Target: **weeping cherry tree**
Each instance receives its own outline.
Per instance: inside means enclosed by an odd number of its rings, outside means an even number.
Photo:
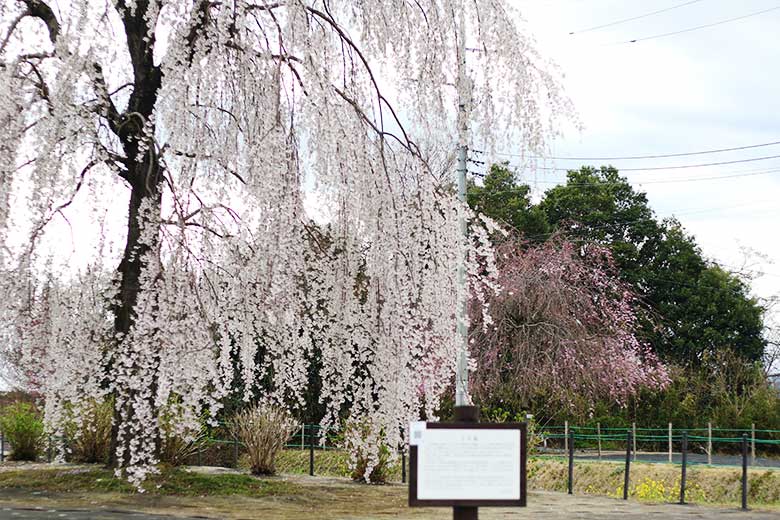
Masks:
[[[496,290],[491,248],[483,231],[467,242],[459,235],[458,216],[467,212],[452,196],[450,151],[455,148],[459,22],[465,22],[473,80],[468,83],[472,139],[488,149],[499,143],[535,156],[544,153],[558,116],[569,111],[554,76],[503,0],[372,0],[366,1],[272,0],[4,0],[0,9],[0,272],[0,324],[5,362],[14,364],[20,382],[44,394],[47,427],[54,434],[91,399],[114,399],[112,464],[135,482],[141,482],[158,461],[161,418],[175,414],[180,434],[195,430],[204,413],[214,418],[235,377],[249,390],[260,379],[272,381],[265,399],[295,407],[307,382],[307,355],[316,343],[322,357],[322,402],[328,405],[323,427],[345,418],[369,425],[368,445],[400,445],[404,424],[424,409],[431,415],[454,370],[458,259],[465,254],[470,264],[469,290],[483,295]],[[313,207],[326,217],[331,233],[326,241],[307,214]],[[258,341],[266,353],[257,364]]]

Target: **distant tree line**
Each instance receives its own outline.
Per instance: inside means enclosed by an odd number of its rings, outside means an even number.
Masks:
[[[530,186],[521,182],[506,164],[493,164],[481,183],[472,182],[467,193],[471,208],[502,223],[515,234],[511,239],[516,250],[528,252],[550,247],[550,243],[575,245],[584,260],[595,246],[608,249],[614,268],[612,272],[634,294],[632,313],[636,316],[635,338],[650,349],[668,369],[669,382],[661,389],[653,385],[640,388],[626,399],[615,399],[611,395],[584,399],[582,390],[575,386],[556,389],[555,394],[568,391],[571,395],[566,401],[546,390],[529,399],[529,388],[503,388],[499,394],[484,393],[476,395],[483,408],[512,414],[529,411],[542,421],[574,420],[581,422],[664,424],[670,420],[681,426],[699,426],[711,421],[722,427],[749,426],[751,422],[780,426],[780,398],[767,382],[762,360],[767,346],[763,320],[765,309],[749,292],[749,285],[739,276],[705,258],[695,240],[676,219],[658,219],[650,207],[646,195],[634,189],[614,166],[586,167],[568,172],[566,182],[547,190],[539,201],[532,200]],[[495,348],[514,349],[521,343],[506,340]],[[472,328],[472,335],[480,336],[479,325]]]

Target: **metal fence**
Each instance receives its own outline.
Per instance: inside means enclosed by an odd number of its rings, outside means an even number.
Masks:
[[[692,464],[725,465],[740,465],[741,442],[744,435],[748,440],[751,466],[780,467],[780,430],[756,429],[754,425],[745,429],[715,428],[710,424],[705,428],[674,428],[671,423],[665,428],[637,427],[635,423],[628,427],[577,426],[566,423],[562,426],[548,426],[537,430],[540,453],[568,453],[570,434],[575,435],[578,452],[574,455],[580,458],[595,458],[599,460],[616,460],[615,450],[622,450],[627,433],[632,435],[632,460],[661,463],[681,463],[683,438],[687,439],[688,462]]]
[[[739,454],[736,459],[741,467],[741,478],[739,482],[741,491],[741,508],[745,511],[748,507],[748,470],[751,458],[750,451],[752,445],[752,458],[755,459],[755,444],[780,445],[780,440],[770,439],[759,439],[755,437],[756,430],[751,428],[752,438],[743,430],[728,430],[734,432],[744,432],[738,437],[712,437],[710,428],[710,435],[706,436],[689,435],[689,431],[685,430],[678,435],[673,432],[667,436],[660,436],[670,444],[669,462],[672,462],[672,443],[679,443],[680,473],[679,504],[686,504],[687,470],[690,464],[689,460],[691,441],[707,441],[711,447],[714,442],[737,444]],[[552,438],[561,439],[564,443],[568,465],[567,478],[567,494],[573,494],[575,453],[579,442],[588,446],[595,442],[622,442],[624,449],[624,468],[623,472],[624,482],[622,487],[623,499],[628,500],[632,460],[637,461],[637,441],[641,439],[650,442],[658,442],[658,435],[635,435],[633,431],[641,431],[637,428],[623,428],[624,435],[616,432],[595,435],[576,433],[576,428],[567,428],[568,435],[541,433]],[[776,465],[780,468],[780,460],[775,460]],[[778,433],[771,429],[769,432]]]

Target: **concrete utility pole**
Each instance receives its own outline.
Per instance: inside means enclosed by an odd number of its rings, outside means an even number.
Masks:
[[[459,340],[459,349],[457,362],[455,406],[469,406],[468,383],[468,331],[466,326],[468,294],[466,276],[466,256],[465,245],[468,235],[466,217],[464,213],[464,208],[460,208],[458,217],[460,229],[463,239],[463,248],[461,246],[458,270],[458,308],[457,329]],[[465,23],[464,13],[461,13],[459,26],[458,43],[458,96],[459,100],[458,113],[457,185],[458,189],[458,199],[462,206],[466,204],[466,175],[467,171],[468,115],[466,104],[469,97],[466,68]]]
[[[469,88],[466,68],[465,23],[465,13],[461,9],[458,36],[458,120],[457,181],[459,206],[458,217],[462,241],[459,253],[457,303],[458,307],[457,330],[459,345],[456,373],[456,390],[454,414],[456,422],[477,423],[479,416],[479,408],[470,405],[468,389],[468,342],[467,313],[468,291],[466,273],[466,247],[468,232],[465,212],[466,198],[467,151],[468,139],[468,113],[467,106],[469,95]],[[478,520],[478,506],[453,506],[453,520]]]

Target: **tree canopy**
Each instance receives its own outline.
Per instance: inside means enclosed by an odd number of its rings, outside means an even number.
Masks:
[[[530,237],[538,237],[539,222],[568,238],[583,243],[595,243],[609,248],[615,261],[617,276],[629,284],[637,294],[641,327],[638,334],[663,360],[683,364],[698,364],[704,356],[728,348],[747,361],[760,361],[766,344],[763,334],[763,308],[749,293],[749,288],[735,275],[706,260],[695,241],[675,219],[659,221],[650,207],[645,194],[637,191],[612,166],[586,167],[568,172],[566,183],[547,190],[538,204],[531,205],[528,186],[518,182],[507,167],[493,165],[481,185],[471,187],[469,201],[472,206],[490,216],[512,224]]]
[[[302,405],[313,344],[319,349],[325,426],[344,420],[367,422],[373,439],[360,440],[378,449],[380,433],[389,446],[401,445],[402,426],[425,408],[431,413],[454,370],[457,347],[455,307],[459,258],[467,255],[470,288],[491,283],[492,252],[486,240],[465,241],[459,232],[458,215],[465,213],[446,186],[450,171],[443,150],[453,150],[456,113],[452,88],[463,38],[486,51],[469,59],[484,72],[468,83],[469,95],[481,109],[470,113],[476,141],[495,143],[498,135],[512,135],[514,143],[534,154],[542,153],[558,114],[568,112],[568,103],[504,1],[333,2],[312,0],[286,2],[142,0],[73,0],[53,5],[44,0],[5,0],[0,11],[0,277],[2,346],[38,367],[49,431],[60,432],[66,411],[78,414],[79,403],[111,395],[115,404],[112,462],[139,483],[157,462],[161,414],[176,414],[179,434],[197,430],[204,413],[212,419],[240,376],[247,391],[259,380],[267,384],[263,399]],[[332,224],[332,243],[319,240],[304,208],[311,191]],[[77,211],[90,214],[96,225],[80,222],[72,234],[73,246],[87,261],[70,258],[54,245]],[[320,256],[306,255],[311,240],[322,250]],[[359,270],[366,285],[354,290]]]

